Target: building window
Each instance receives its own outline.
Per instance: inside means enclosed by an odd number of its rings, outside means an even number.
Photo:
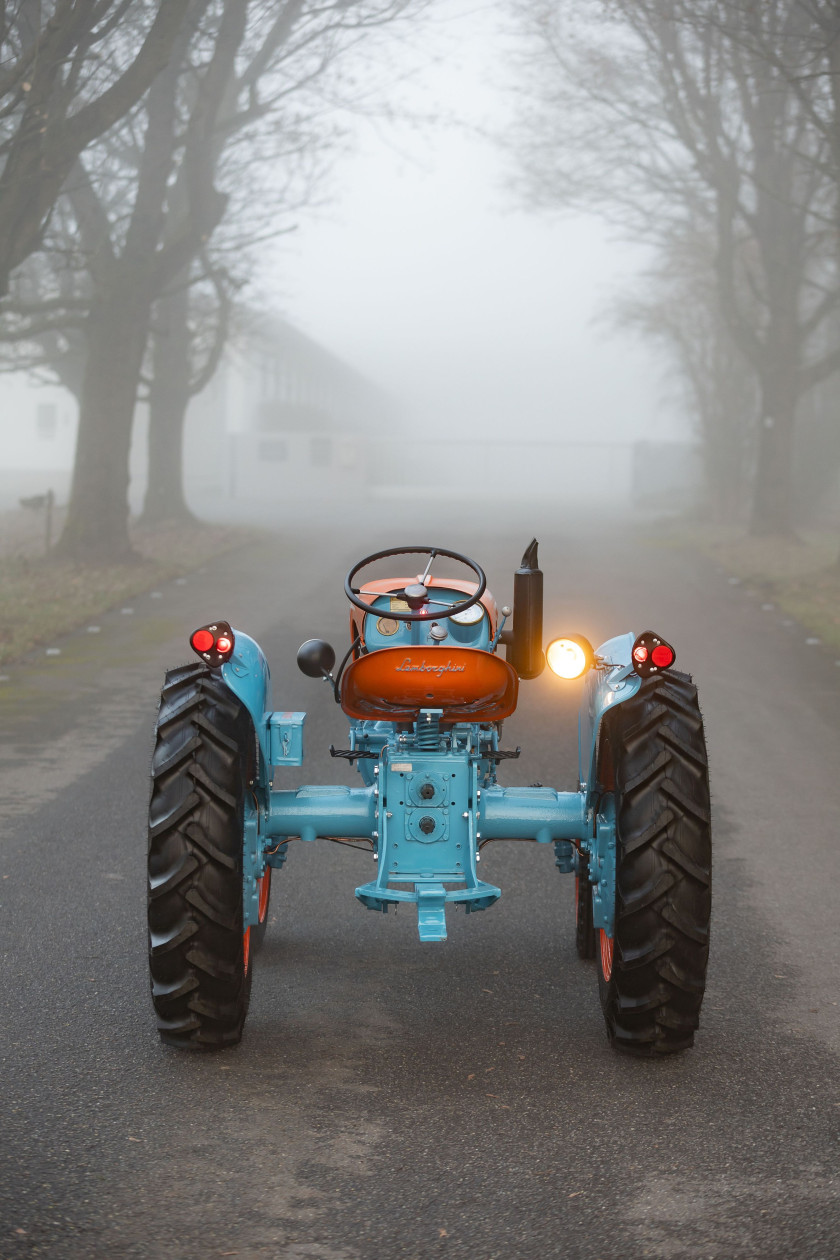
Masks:
[[[266,439],[259,442],[259,459],[268,462],[282,462],[288,460],[288,447],[286,442],[281,440],[270,440]]]
[[[327,467],[331,464],[332,456],[332,445],[330,437],[315,437],[311,439],[311,462],[314,467]]]
[[[53,403],[37,403],[36,420],[38,439],[50,441],[55,438],[57,430],[57,405]]]

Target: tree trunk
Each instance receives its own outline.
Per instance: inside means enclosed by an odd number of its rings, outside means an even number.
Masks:
[[[763,382],[761,415],[758,439],[758,453],[751,525],[751,533],[758,536],[793,537],[793,437],[796,414],[796,387],[792,376],[783,371],[773,373],[769,381]]]
[[[153,333],[153,376],[149,396],[148,481],[141,524],[152,525],[164,521],[184,521],[194,519],[186,503],[183,488],[183,437],[186,414],[191,394],[190,385],[191,365],[190,361],[191,339],[188,322],[189,298],[186,275],[184,283],[156,305],[156,327]]]
[[[92,310],[87,327],[88,353],[81,393],[78,438],[70,500],[64,530],[56,548],[56,555],[87,562],[119,562],[135,558],[128,533],[129,452],[137,391],[148,332],[150,303],[143,295],[143,278],[134,269],[120,268],[122,273]]]
[[[113,21],[114,4],[98,6],[62,3],[48,20],[33,3],[30,15],[18,13],[25,45],[37,30],[40,48],[26,85],[26,103],[19,120],[12,119],[12,133],[4,142],[4,164],[0,173],[0,298],[8,293],[10,273],[39,247],[45,225],[63,185],[79,155],[91,142],[106,132],[135,106],[169,61],[189,7],[189,0],[167,0],[158,10],[132,61],[96,95],[90,95],[95,61],[88,62],[92,70],[70,77],[79,94],[71,99],[62,89],[64,71],[84,46],[90,46],[92,28]]]

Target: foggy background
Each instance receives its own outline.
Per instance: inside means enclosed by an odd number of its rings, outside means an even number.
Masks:
[[[535,495],[548,501],[584,499],[593,458],[609,473],[611,511],[646,505],[666,509],[699,493],[700,470],[692,424],[678,398],[664,385],[661,355],[635,333],[618,329],[611,315],[621,294],[632,291],[650,253],[592,215],[571,212],[535,213],[523,198],[508,140],[523,80],[511,57],[522,42],[504,5],[457,2],[431,6],[399,32],[375,31],[359,60],[371,83],[350,107],[322,99],[323,128],[340,127],[344,137],[309,203],[282,220],[283,235],[261,247],[259,264],[235,299],[242,312],[212,380],[189,407],[184,440],[183,487],[189,507],[207,519],[266,522],[292,501],[305,514],[315,498],[345,503],[361,489],[375,498],[478,496],[491,490],[513,500]],[[5,509],[16,507],[19,495],[55,491],[60,509],[69,493],[76,434],[77,402],[43,365],[36,379],[20,370],[0,377],[0,411],[4,434],[0,495]],[[132,432],[129,498],[133,514],[141,513],[148,481],[148,416],[141,392]],[[20,368],[19,347],[11,346],[8,366]],[[658,451],[639,457],[639,443],[655,443]]]
[[[785,539],[837,516],[840,436],[834,385],[840,364],[838,111],[832,89],[837,14],[831,0],[750,9],[732,0],[729,25],[678,0],[643,0],[593,8],[582,3],[360,0],[355,5],[179,0],[170,8],[137,4],[104,56],[79,43],[60,96],[61,60],[28,62],[43,8],[25,6],[4,31],[5,155],[0,178],[0,508],[17,512],[20,498],[53,495],[57,557],[80,560],[131,558],[127,509],[142,528],[202,519],[269,522],[291,504],[301,517],[327,502],[344,511],[361,492],[373,501],[480,501],[597,503],[598,512],[698,514],[712,523]],[[114,35],[107,23],[90,35],[96,46]]]
[[[420,26],[417,40],[403,54],[408,80],[396,85],[409,119],[355,125],[356,149],[335,171],[332,203],[316,221],[305,219],[274,267],[278,288],[299,326],[382,384],[397,398],[407,421],[461,436],[530,439],[629,441],[635,438],[686,439],[689,425],[674,407],[663,406],[656,355],[605,326],[610,306],[646,260],[644,251],[621,242],[593,216],[530,214],[513,188],[511,156],[501,145],[511,126],[518,77],[509,59],[516,42],[503,6],[465,2],[440,5]]]

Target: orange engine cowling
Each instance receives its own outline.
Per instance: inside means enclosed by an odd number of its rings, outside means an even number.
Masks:
[[[458,647],[428,647],[411,646],[403,648],[383,648],[360,657],[349,666],[342,680],[341,705],[347,715],[359,719],[412,721],[422,707],[443,709],[442,722],[449,723],[460,721],[498,721],[515,712],[518,694],[518,677],[511,665],[499,657],[481,649]]]

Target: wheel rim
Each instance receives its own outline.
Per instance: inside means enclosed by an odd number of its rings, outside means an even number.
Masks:
[[[603,929],[600,929],[600,955],[602,972],[605,980],[609,981],[612,972],[614,951],[614,938],[608,937]]]
[[[269,901],[271,881],[271,867],[267,867],[263,875],[258,882],[258,923],[263,923],[266,917]]]
[[[250,927],[248,927],[243,936],[243,970],[245,975],[247,975],[249,969],[250,953]]]

